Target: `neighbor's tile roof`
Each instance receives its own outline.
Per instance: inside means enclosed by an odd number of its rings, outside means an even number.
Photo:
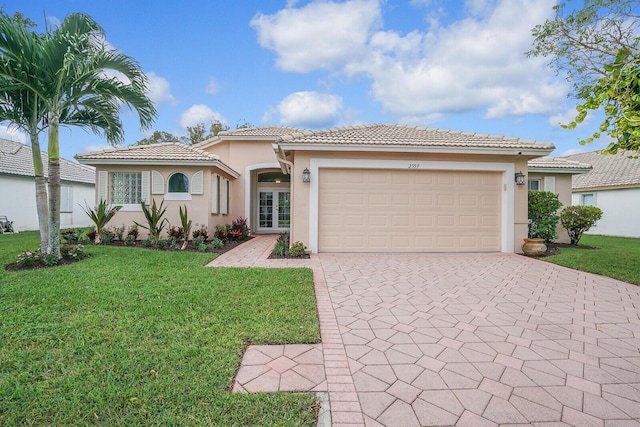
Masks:
[[[0,174],[16,175],[23,176],[35,176],[33,166],[32,150],[31,146],[8,140],[0,139]],[[95,168],[79,164],[63,158],[60,158],[60,169],[61,181],[95,184]],[[48,176],[48,157],[46,152],[42,152],[42,159],[44,163],[45,175]]]
[[[546,150],[555,148],[553,144],[543,143],[511,137],[490,135],[393,124],[371,124],[314,131],[303,131],[281,136],[280,142],[286,144],[321,144],[342,146],[347,145],[411,146],[445,147],[525,149],[535,149]]]
[[[296,132],[302,132],[303,129],[293,127],[281,126],[265,126],[263,127],[257,127],[237,129],[235,130],[222,131],[217,134],[220,136],[266,136],[264,137],[273,136],[279,136],[289,134]]]
[[[157,160],[210,161],[219,160],[218,156],[186,144],[175,142],[166,142],[147,145],[132,146],[110,149],[88,153],[78,154],[74,157],[79,160]]]
[[[593,152],[581,153],[565,157],[570,160],[590,163],[592,166],[592,170],[585,174],[573,176],[572,181],[572,185],[573,189],[581,189],[614,186],[640,186],[640,158],[629,158],[629,156],[636,156],[639,154],[630,151],[620,152],[615,155],[606,155],[595,151]]]
[[[586,172],[592,168],[590,164],[585,162],[570,160],[566,158],[552,157],[542,157],[534,159],[528,161],[529,168],[559,169],[569,169],[567,170],[584,169]]]

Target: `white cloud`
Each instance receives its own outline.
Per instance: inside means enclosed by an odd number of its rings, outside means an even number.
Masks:
[[[350,0],[342,3],[327,1],[314,1],[300,8],[293,8],[294,3],[273,15],[258,14],[252,19],[250,25],[258,32],[258,41],[262,47],[276,51],[278,66],[287,71],[303,73],[318,69],[331,69],[341,66],[352,58],[362,56],[370,33],[381,23],[381,10],[377,0]]]
[[[573,121],[578,114],[575,107],[567,109],[564,113],[560,113],[553,115],[549,118],[549,122],[551,126],[557,128],[561,128],[561,125],[566,125]],[[576,128],[580,128],[589,124],[593,121],[594,117],[597,113],[591,112],[591,114],[588,114],[584,121],[577,124]]]
[[[219,86],[216,80],[212,77],[211,77],[207,86],[205,89],[206,94],[214,95],[218,93],[219,91]]]
[[[278,111],[280,115],[280,123],[298,126],[323,127],[333,124],[337,120],[338,114],[342,108],[343,102],[340,96],[307,91],[308,92],[296,92],[289,95],[280,102],[278,106]]]
[[[148,72],[147,76],[149,80],[148,85],[148,91],[149,89],[148,97],[156,104],[168,103],[173,106],[177,105],[178,103],[177,99],[171,94],[170,87],[170,83],[164,78],[159,76],[153,72]]]
[[[27,134],[26,134],[14,126],[10,126],[0,125],[0,138],[22,143],[26,144],[28,140]]]
[[[303,7],[284,9],[272,15],[258,15],[252,22],[261,45],[276,52],[278,65],[286,71],[307,72],[324,69],[338,70],[348,76],[367,76],[371,81],[370,95],[380,103],[385,111],[407,122],[426,119],[432,121],[441,114],[483,110],[486,118],[555,113],[564,102],[568,87],[549,70],[545,58],[526,58],[524,53],[532,47],[531,27],[551,16],[554,0],[470,0],[465,3],[465,17],[452,23],[431,25],[428,30],[415,30],[406,34],[388,30],[375,31],[382,19],[380,4],[373,1],[348,1],[343,3],[315,0]],[[414,0],[413,5],[429,5],[433,2]]]
[[[183,113],[180,118],[180,125],[185,128],[202,123],[209,124],[212,120],[217,120],[224,123],[225,121],[220,113],[215,111],[203,104],[197,104],[192,106]]]

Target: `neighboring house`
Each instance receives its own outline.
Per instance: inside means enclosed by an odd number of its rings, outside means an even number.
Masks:
[[[573,177],[573,195],[572,200],[574,205],[591,205],[599,207],[603,212],[602,218],[589,230],[588,234],[595,234],[631,237],[640,237],[640,222],[637,215],[640,210],[640,159],[629,156],[638,156],[638,153],[628,151],[619,153],[615,155],[607,155],[594,151],[565,157],[570,160],[590,163],[593,168],[589,173]]]
[[[77,161],[97,167],[96,197],[123,207],[113,220],[115,226],[144,221],[139,202],[164,201],[171,224],[179,225],[178,207],[186,203],[194,225],[212,227],[230,222],[239,216],[246,216],[254,233],[290,231],[292,242],[301,241],[313,252],[520,252],[522,241],[527,235],[527,186],[514,183],[516,172],[527,173],[527,161],[547,155],[554,149],[554,145],[514,138],[396,125],[374,124],[312,131],[285,127],[263,127],[221,132],[218,136],[193,146],[171,143],[129,147],[76,155]],[[565,170],[548,172],[562,181]]]
[[[0,215],[5,215],[11,220],[16,231],[37,230],[39,226],[36,207],[35,182],[31,147],[18,142],[0,139]],[[79,164],[65,159],[61,159],[61,228],[88,226],[92,224],[90,220],[81,207],[87,203],[93,208],[95,197],[95,173],[94,168]],[[45,165],[45,175],[46,177],[48,158],[46,152],[42,152],[42,158]]]
[[[543,157],[528,161],[528,189],[531,191],[549,191],[558,194],[560,201],[564,207],[572,205],[572,178],[587,173],[591,170],[591,165],[583,162],[569,160],[565,158],[555,158]],[[557,236],[556,241],[562,243],[570,243],[570,239],[566,230],[559,223],[556,230]]]

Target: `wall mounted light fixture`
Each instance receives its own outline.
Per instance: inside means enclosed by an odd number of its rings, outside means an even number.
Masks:
[[[308,183],[311,181],[311,177],[310,170],[307,168],[305,168],[302,173],[303,182]]]
[[[521,171],[515,173],[515,181],[517,185],[524,185],[525,183],[525,176]]]

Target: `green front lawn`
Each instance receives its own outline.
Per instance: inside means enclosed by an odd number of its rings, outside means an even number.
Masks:
[[[630,238],[584,235],[580,241],[580,246],[592,246],[598,249],[562,248],[560,254],[544,258],[544,260],[560,265],[588,272],[599,274],[635,284],[640,286],[640,238]]]
[[[17,272],[0,271],[0,425],[162,425],[313,425],[312,395],[284,393],[254,394],[231,394],[229,390],[246,343],[307,343],[320,341],[311,271],[307,269],[276,269],[204,268],[212,254],[152,251],[138,248],[86,246],[90,258],[68,266]],[[0,235],[0,266],[14,262],[20,250],[37,248],[38,233],[21,233],[16,235]]]

